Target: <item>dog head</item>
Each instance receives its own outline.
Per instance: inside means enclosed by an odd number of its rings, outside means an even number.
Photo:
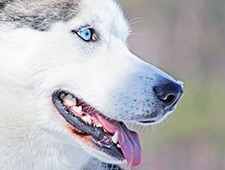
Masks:
[[[137,133],[129,130],[123,122],[133,122],[143,125],[153,124],[162,121],[168,114],[172,112],[183,93],[181,83],[176,81],[171,77],[157,68],[141,60],[129,51],[127,44],[127,38],[130,32],[129,26],[118,4],[111,0],[64,0],[58,1],[54,0],[44,1],[33,0],[29,2],[23,1],[11,1],[7,4],[2,2],[1,22],[2,37],[1,43],[5,46],[0,50],[5,54],[2,58],[1,77],[15,86],[15,84],[28,108],[30,119],[35,119],[38,126],[48,132],[59,136],[63,134],[67,137],[58,139],[63,143],[68,143],[73,147],[79,143],[88,152],[107,162],[119,163],[125,160],[132,166],[138,166],[141,161],[141,152],[139,139]],[[9,62],[12,66],[14,79],[8,79],[2,72],[13,74],[8,69]]]

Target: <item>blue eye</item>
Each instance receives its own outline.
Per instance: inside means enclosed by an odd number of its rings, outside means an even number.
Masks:
[[[92,39],[92,32],[90,28],[86,28],[86,29],[78,31],[78,34],[83,40],[87,41],[91,41]]]
[[[77,30],[73,30],[70,32],[75,33],[80,37],[80,38],[87,42],[91,42],[89,41],[95,42],[99,40],[99,37],[96,31],[92,28],[88,27],[89,28],[85,27],[87,28],[81,28]]]

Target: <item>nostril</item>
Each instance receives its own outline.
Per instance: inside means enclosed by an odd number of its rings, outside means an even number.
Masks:
[[[174,101],[175,97],[174,95],[168,95],[164,101],[165,102],[169,103],[170,102]]]
[[[182,87],[178,84],[175,82],[173,82],[169,80],[167,80],[166,83],[161,83],[153,87],[153,91],[154,91],[158,99],[162,101],[168,106],[170,106],[177,102],[180,97],[182,96],[183,92]]]

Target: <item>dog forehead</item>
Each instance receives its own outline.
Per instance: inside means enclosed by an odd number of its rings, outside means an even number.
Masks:
[[[130,31],[130,27],[125,17],[121,8],[117,2],[118,1],[112,0],[91,0],[93,1],[87,0],[82,0],[80,4],[80,14],[87,18],[88,21],[91,22],[93,21],[96,25],[101,26],[104,28],[108,28],[115,31],[118,30],[119,32],[127,34],[127,35],[124,36],[128,36]]]

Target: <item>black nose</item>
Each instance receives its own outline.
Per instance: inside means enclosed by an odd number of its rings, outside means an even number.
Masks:
[[[182,95],[183,94],[183,90],[181,86],[178,83],[168,80],[163,83],[161,83],[153,87],[153,89],[158,99],[162,101],[164,104],[165,108],[169,108],[176,104]]]

